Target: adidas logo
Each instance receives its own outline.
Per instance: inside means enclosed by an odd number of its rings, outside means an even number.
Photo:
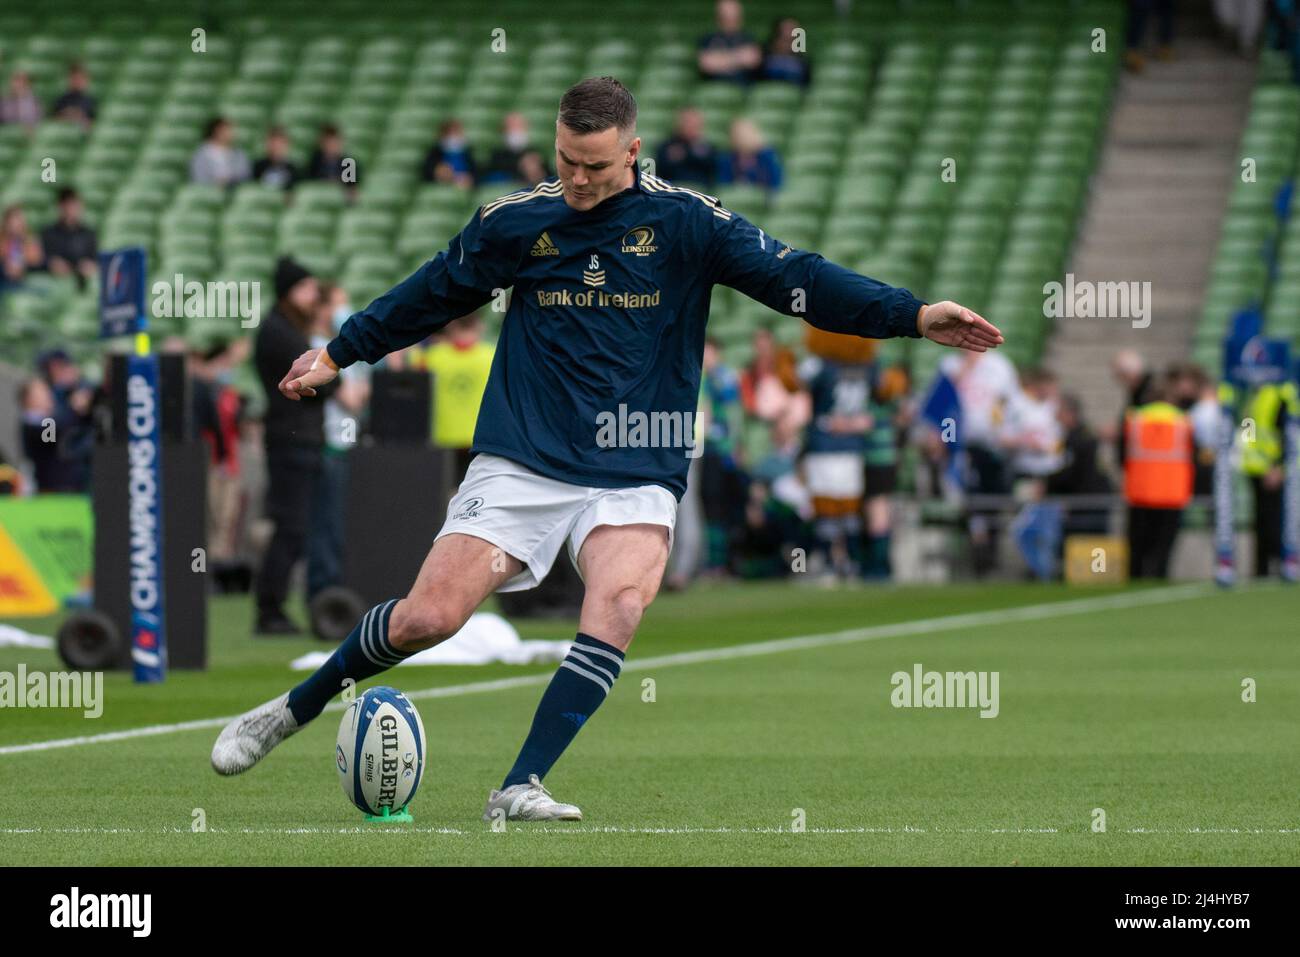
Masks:
[[[588,715],[572,712],[563,712],[561,716],[571,721],[580,729],[587,719]]]
[[[535,257],[550,256],[557,256],[561,254],[559,250],[550,238],[547,232],[543,232],[538,238],[532,246],[530,254]]]

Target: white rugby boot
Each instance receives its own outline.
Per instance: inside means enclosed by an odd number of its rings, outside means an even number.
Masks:
[[[556,802],[535,774],[529,774],[529,783],[511,786],[502,790],[491,790],[483,817],[485,821],[493,821],[493,810],[504,809],[506,820],[533,821],[562,820],[582,820],[582,811],[573,805]]]
[[[220,774],[233,776],[249,769],[286,738],[301,729],[287,705],[288,692],[234,719],[222,730],[213,747],[211,761],[213,768]]]

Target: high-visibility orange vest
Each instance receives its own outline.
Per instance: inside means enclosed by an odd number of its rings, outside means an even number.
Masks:
[[[1194,469],[1190,423],[1182,411],[1167,402],[1154,402],[1129,411],[1126,416],[1125,498],[1129,505],[1150,508],[1184,508],[1192,496]]]

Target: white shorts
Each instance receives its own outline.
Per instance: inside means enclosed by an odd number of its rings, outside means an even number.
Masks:
[[[865,477],[862,455],[855,452],[839,453],[835,452],[807,453],[803,461],[806,480],[809,492],[814,497],[836,499],[851,499],[863,497],[865,488]]]
[[[665,526],[671,552],[677,507],[676,497],[664,487],[653,485],[624,488],[585,487],[546,477],[503,457],[482,452],[472,460],[465,477],[448,506],[447,518],[437,537],[453,533],[467,534],[486,540],[523,563],[524,569],[497,589],[501,592],[519,591],[535,587],[545,578],[566,541],[570,559],[577,569],[577,557],[590,531],[601,525],[655,524]]]

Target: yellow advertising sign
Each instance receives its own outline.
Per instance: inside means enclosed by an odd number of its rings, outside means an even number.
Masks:
[[[43,616],[55,613],[59,607],[58,602],[44,584],[26,557],[1,526],[0,528],[0,618],[11,617]]]

